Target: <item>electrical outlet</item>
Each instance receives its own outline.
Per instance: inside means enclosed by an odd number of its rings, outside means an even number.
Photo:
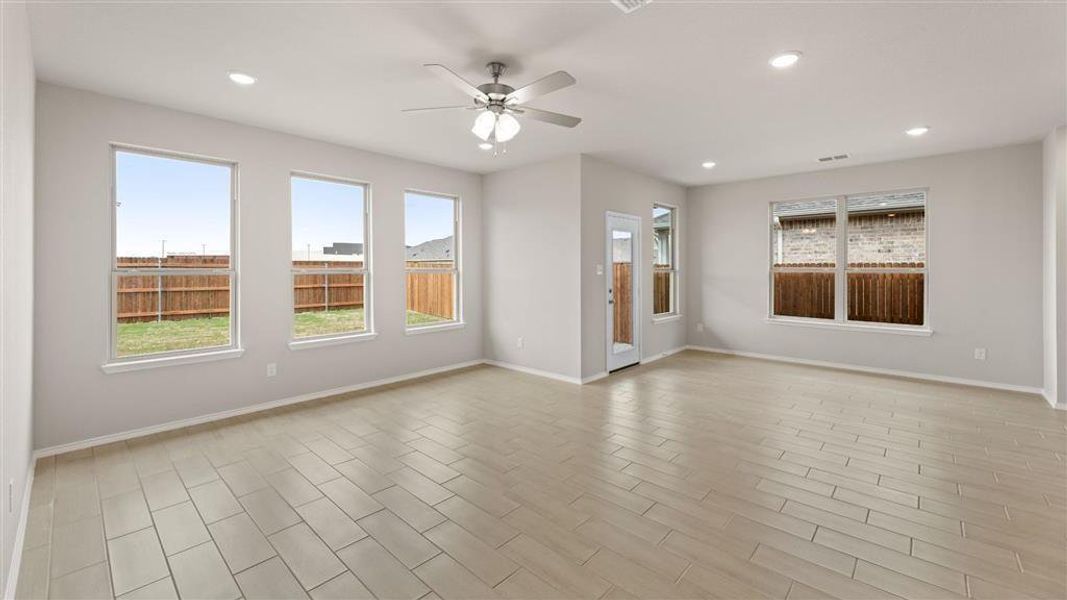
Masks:
[[[986,348],[974,348],[974,359],[983,361],[986,360],[987,353]]]
[[[697,322],[696,327],[697,332],[703,332],[704,330],[704,324],[702,323],[698,323]]]
[[[519,337],[517,338],[516,347],[520,349],[524,348],[524,337]]]
[[[266,377],[273,377],[277,375],[277,363],[268,363],[266,367]]]

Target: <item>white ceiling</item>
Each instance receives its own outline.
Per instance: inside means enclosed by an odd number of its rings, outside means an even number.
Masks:
[[[683,184],[700,184],[819,169],[816,157],[849,152],[842,166],[1035,140],[1067,120],[1067,8],[1062,4],[799,4],[675,3],[659,0],[628,17],[604,0],[580,2],[273,4],[32,3],[32,41],[39,79],[476,172],[487,172],[576,152],[587,153]],[[468,112],[402,114],[400,108],[464,103],[465,97],[420,66],[427,62],[442,62],[477,84],[487,80],[482,65],[490,59],[503,59],[513,67],[503,81],[518,86],[561,68],[572,73],[579,83],[529,104],[585,118],[573,131],[528,120],[506,155],[496,157],[477,149]],[[766,62],[780,50],[801,49],[804,59],[791,71],[775,71]],[[257,85],[240,89],[225,78],[230,68],[257,75]],[[925,123],[933,130],[923,138],[906,137],[903,129]],[[704,159],[720,165],[709,172],[699,166]]]

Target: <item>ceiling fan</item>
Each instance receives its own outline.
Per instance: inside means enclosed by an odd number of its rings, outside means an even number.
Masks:
[[[478,112],[471,131],[483,141],[482,148],[496,150],[498,146],[511,140],[522,129],[516,115],[570,128],[577,126],[582,120],[572,116],[525,106],[527,101],[572,85],[576,83],[574,77],[564,71],[557,71],[518,89],[498,81],[508,67],[504,63],[493,61],[485,66],[494,81],[476,87],[442,64],[426,64],[437,76],[461,90],[473,99],[473,104],[409,109],[403,112],[442,110],[469,110]]]

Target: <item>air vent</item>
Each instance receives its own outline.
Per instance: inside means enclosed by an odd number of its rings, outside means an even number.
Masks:
[[[611,2],[626,14],[632,13],[650,3],[653,0],[611,0]]]
[[[848,154],[840,154],[838,155],[834,155],[821,157],[816,160],[821,163],[825,163],[843,160],[850,158]]]

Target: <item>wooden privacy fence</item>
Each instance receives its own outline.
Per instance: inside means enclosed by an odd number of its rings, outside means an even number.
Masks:
[[[915,325],[922,325],[924,321],[924,272],[906,269],[923,269],[923,263],[886,264],[882,263],[852,263],[848,269],[864,269],[846,272],[848,320]],[[814,265],[775,265],[795,270],[775,270],[773,274],[773,309],[775,315],[833,319],[835,302],[835,273],[831,270],[799,270],[805,268],[832,269],[832,265],[818,264]]]
[[[654,271],[653,276],[653,314],[663,314],[671,311],[671,277],[672,273],[668,271]]]
[[[174,320],[228,315],[230,311],[230,278],[224,274],[172,274],[118,275],[116,283],[116,311],[119,322]],[[344,273],[324,274],[298,274],[293,277],[293,292],[294,306],[297,312],[358,308],[365,306],[363,275]],[[448,319],[454,318],[453,297],[454,277],[451,272],[441,274],[421,272],[407,273],[407,309]],[[117,263],[119,270],[138,267],[169,269],[224,269],[229,267],[229,256],[172,256],[162,260],[151,257],[119,257]],[[293,261],[293,267],[309,269],[350,269],[363,267],[361,262],[334,263],[321,261]],[[408,263],[409,268],[439,268],[451,266],[450,262],[421,261]]]
[[[455,283],[455,274],[450,270],[454,263],[450,261],[409,261],[407,265],[409,269],[442,269],[441,273],[425,272],[406,272],[406,299],[408,310],[436,316],[450,320],[454,318],[454,297],[453,290]]]
[[[633,344],[632,317],[632,309],[633,305],[631,280],[632,274],[632,263],[614,262],[613,267],[613,288],[614,302],[612,306],[613,312],[613,342]]]

